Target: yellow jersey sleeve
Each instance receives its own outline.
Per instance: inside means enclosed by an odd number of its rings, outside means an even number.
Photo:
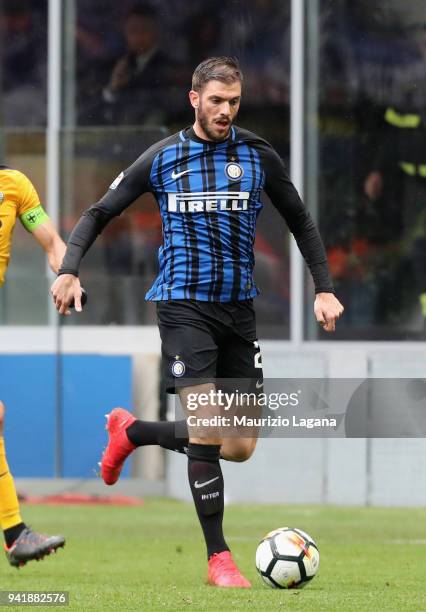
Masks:
[[[17,197],[16,201],[18,206],[17,213],[22,223],[27,231],[32,232],[49,218],[41,204],[37,193],[32,183],[23,173],[16,171],[16,181]]]
[[[15,175],[17,192],[18,216],[20,216],[32,209],[37,208],[40,204],[40,199],[31,181],[22,173],[18,171],[15,171]]]
[[[38,195],[30,180],[21,172],[6,167],[0,167],[0,287],[4,282],[5,274],[9,263],[13,230],[15,225],[16,219],[19,217],[25,228],[30,231],[34,231],[44,220],[48,218],[40,203]]]

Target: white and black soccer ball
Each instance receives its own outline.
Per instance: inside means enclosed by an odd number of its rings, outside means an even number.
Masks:
[[[267,533],[259,544],[256,553],[256,567],[264,582],[272,588],[303,588],[316,574],[319,567],[319,551],[313,539],[306,533],[299,529],[283,527]]]

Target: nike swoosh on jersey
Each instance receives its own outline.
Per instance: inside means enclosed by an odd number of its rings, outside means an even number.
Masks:
[[[175,173],[175,171],[172,172],[171,177],[173,180],[177,180],[180,177],[192,171],[189,169],[178,173]]]
[[[197,481],[195,481],[194,486],[196,489],[201,488],[219,479],[219,476],[216,477],[210,480],[200,483]]]

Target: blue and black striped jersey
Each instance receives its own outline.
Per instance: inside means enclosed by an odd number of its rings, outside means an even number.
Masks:
[[[163,223],[164,244],[159,253],[160,274],[147,295],[147,299],[157,300],[189,298],[212,301],[232,301],[250,298],[258,293],[253,280],[254,257],[253,253],[256,219],[262,207],[260,195],[264,182],[264,176],[259,153],[242,140],[236,141],[236,130],[232,128],[231,138],[227,142],[216,144],[199,142],[183,131],[179,135],[179,139],[161,150],[154,158],[150,175],[150,183],[159,205]]]
[[[126,170],[117,177],[105,195],[85,212],[70,237],[61,272],[77,274],[81,258],[109,220],[119,214],[144,192],[152,192],[158,203],[162,219],[163,243],[159,250],[159,275],[145,297],[149,300],[190,299],[225,302],[243,300],[254,296],[259,292],[253,280],[256,220],[262,208],[260,197],[264,189],[289,226],[310,268],[315,284],[316,291],[333,291],[323,244],[316,228],[290,180],[283,163],[271,146],[253,133],[234,126],[228,139],[222,142],[204,141],[197,136],[192,128],[188,128],[155,144],[144,153]]]

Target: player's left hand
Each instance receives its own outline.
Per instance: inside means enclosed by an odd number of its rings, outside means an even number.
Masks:
[[[314,305],[314,311],[317,321],[323,328],[327,332],[331,332],[335,331],[336,320],[341,316],[344,310],[343,306],[335,296],[333,293],[327,293],[317,293]]]

